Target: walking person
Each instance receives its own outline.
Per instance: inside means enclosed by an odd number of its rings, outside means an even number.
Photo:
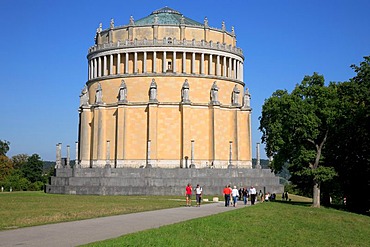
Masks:
[[[252,185],[250,189],[251,201],[251,205],[254,205],[255,204],[256,196],[257,193],[255,188],[254,188]]]
[[[202,187],[198,186],[200,185],[198,183],[195,189],[196,195],[196,199],[197,207],[200,207],[201,203],[202,195]]]
[[[247,205],[248,199],[249,194],[247,189],[245,186],[242,190],[241,196],[243,197],[244,205]]]
[[[225,201],[225,207],[228,207],[230,203],[230,190],[228,186],[224,186],[226,187],[223,189],[223,194]]]
[[[289,198],[288,193],[289,192],[285,192],[285,199],[287,202]]]
[[[190,208],[191,204],[192,190],[191,184],[189,182],[188,185],[187,185],[185,190],[186,202],[186,206],[189,206]]]
[[[239,193],[238,189],[237,189],[235,185],[232,190],[232,192],[233,206],[236,207],[237,205],[237,200],[239,199],[236,199],[240,196]]]

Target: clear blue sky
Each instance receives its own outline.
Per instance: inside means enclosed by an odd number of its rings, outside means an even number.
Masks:
[[[0,139],[11,141],[9,156],[24,153],[29,154],[38,153],[43,160],[55,160],[55,145],[60,141],[63,145],[63,156],[66,156],[66,144],[71,145],[71,159],[75,157],[74,146],[78,133],[78,118],[79,94],[87,80],[87,49],[93,45],[96,29],[101,21],[104,28],[108,27],[110,19],[114,17],[115,25],[123,25],[128,23],[130,15],[137,19],[147,16],[154,10],[167,6],[182,12],[186,17],[202,22],[206,15],[210,26],[219,28],[224,20],[228,31],[234,26],[238,41],[237,46],[243,49],[245,57],[244,77],[252,95],[252,118],[253,156],[255,158],[255,143],[260,142],[261,134],[258,130],[261,111],[264,100],[270,97],[275,90],[282,89],[292,90],[296,83],[300,83],[304,76],[317,72],[324,75],[326,82],[335,81],[346,81],[355,75],[349,65],[363,62],[363,56],[370,55],[370,0],[313,0],[309,1],[291,0],[277,0],[197,1],[186,0],[180,1],[125,1],[64,0],[60,1],[32,0],[0,0],[0,22],[2,27],[0,41],[0,86],[1,102]],[[262,158],[266,157],[262,146]]]

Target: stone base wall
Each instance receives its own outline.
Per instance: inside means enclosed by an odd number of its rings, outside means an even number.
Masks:
[[[104,168],[64,168],[56,169],[55,176],[51,177],[49,184],[45,188],[45,193],[60,194],[84,194],[109,195],[184,195],[186,186],[189,182],[195,187],[197,183],[202,187],[204,195],[222,195],[222,191],[225,185],[235,185],[238,187],[248,187],[252,186],[256,187],[257,191],[261,190],[272,193],[282,193],[285,187],[279,184],[279,178],[274,175],[269,169],[241,169],[237,168],[225,169],[186,169],[176,168],[172,169],[142,168],[114,168],[106,167]]]

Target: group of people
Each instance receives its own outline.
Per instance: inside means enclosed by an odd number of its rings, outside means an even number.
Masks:
[[[249,190],[245,187],[239,189],[239,191],[234,185],[232,190],[230,185],[226,185],[223,190],[223,194],[225,201],[225,207],[229,207],[231,205],[235,207],[237,206],[238,199],[243,201],[244,205],[246,205],[248,201],[249,195],[251,199],[251,204],[254,205],[256,201],[257,197],[256,198],[257,194],[256,190],[252,185]]]
[[[190,207],[192,202],[191,203],[192,197],[192,195],[193,189],[190,183],[186,186],[185,192],[186,200],[186,206]],[[196,196],[196,206],[199,207],[200,207],[202,198],[202,194],[203,190],[198,183],[195,189],[194,189]]]
[[[231,187],[231,185],[226,185],[222,191],[225,201],[225,208],[230,206],[236,207],[239,199],[239,201],[243,201],[244,205],[247,205],[249,197],[251,202],[253,206],[258,199],[262,202],[267,201],[273,201],[277,198],[275,193],[270,194],[269,192],[265,193],[265,194],[260,190],[258,194],[256,188],[252,186],[249,189],[245,187],[237,189],[236,186]],[[190,207],[192,203],[192,195],[194,190],[196,197],[196,207],[200,207],[202,199],[203,189],[198,183],[194,189],[190,183],[185,187],[186,206]],[[282,194],[282,199],[288,200],[288,193],[286,192]]]

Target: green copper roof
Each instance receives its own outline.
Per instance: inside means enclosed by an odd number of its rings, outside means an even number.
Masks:
[[[145,25],[160,24],[181,25],[179,24],[191,25],[200,26],[204,26],[204,25],[196,21],[191,19],[184,16],[178,11],[175,10],[168,7],[165,7],[154,11],[148,16],[135,21],[135,25]]]

